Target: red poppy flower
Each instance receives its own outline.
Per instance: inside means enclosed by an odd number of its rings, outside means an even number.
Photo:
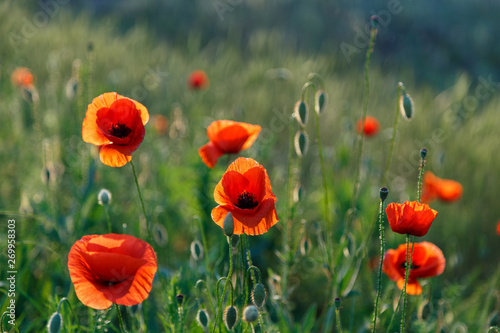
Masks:
[[[107,309],[114,303],[127,306],[139,304],[147,298],[152,288],[152,283],[157,267],[156,255],[152,247],[146,242],[129,235],[108,234],[104,235],[87,235],[73,245],[68,256],[68,266],[72,282],[75,288],[76,295],[83,304],[94,309]]]
[[[132,157],[131,155],[139,146],[143,140],[145,133],[144,125],[149,121],[149,113],[145,106],[138,102],[113,92],[103,94],[94,99],[88,107],[82,128],[82,136],[84,141],[100,147],[100,160],[106,165],[113,167],[121,167],[130,161]]]
[[[159,114],[152,116],[152,124],[154,128],[158,135],[162,136],[166,134],[167,134],[169,123],[168,118],[163,115]]]
[[[371,116],[367,116],[364,123],[363,124],[363,119],[359,119],[356,125],[356,128],[357,132],[361,134],[363,131],[365,136],[370,137],[375,135],[379,132],[380,126],[380,124],[377,118]]]
[[[435,244],[428,242],[422,242],[420,243],[415,243],[413,248],[412,261],[406,288],[407,294],[414,295],[418,295],[422,292],[422,288],[416,278],[426,278],[440,275],[444,271],[445,265],[445,258],[441,250]],[[388,275],[389,279],[396,281],[399,289],[403,289],[404,283],[406,264],[406,255],[407,249],[406,244],[401,244],[396,250],[390,249],[384,254],[383,268],[383,272]],[[408,251],[412,251],[411,243]]]
[[[500,236],[500,221],[498,221],[497,226],[497,235]]]
[[[234,234],[238,234],[259,235],[267,232],[278,220],[275,208],[276,197],[273,193],[269,178],[265,168],[253,159],[240,157],[230,165],[220,181],[217,185],[214,192],[214,199],[219,205],[212,210],[212,220],[222,228],[225,216],[229,212],[231,212],[234,220]]]
[[[387,217],[392,231],[402,234],[408,234],[420,237],[426,234],[438,212],[432,209],[426,204],[419,203],[415,201],[406,201],[404,204],[394,203],[389,204],[386,208]]]
[[[191,89],[198,90],[205,89],[209,87],[209,81],[208,77],[204,71],[202,70],[196,70],[191,73],[188,79],[188,84]]]
[[[421,201],[426,203],[430,203],[437,198],[443,201],[448,202],[452,202],[458,200],[461,196],[463,192],[463,188],[461,184],[455,180],[443,179],[436,176],[430,171],[426,171],[424,175],[423,182],[422,196]]]
[[[35,77],[29,69],[25,67],[19,67],[14,70],[11,76],[11,80],[14,85],[22,88],[25,87],[29,87],[33,85],[35,81]]]
[[[211,123],[207,129],[208,138],[210,142],[201,147],[198,151],[201,158],[208,167],[213,168],[217,162],[218,158],[227,153],[231,154],[235,154],[250,147],[257,138],[261,130],[260,125],[253,125],[246,123],[227,120],[219,120]]]

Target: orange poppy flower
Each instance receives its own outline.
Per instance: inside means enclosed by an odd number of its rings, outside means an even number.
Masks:
[[[408,234],[420,237],[426,234],[438,212],[432,209],[426,204],[419,203],[415,201],[406,201],[404,204],[394,203],[389,204],[386,208],[387,217],[392,231],[402,234]]]
[[[380,126],[380,124],[377,118],[371,116],[367,116],[364,123],[363,124],[363,119],[359,119],[356,125],[356,128],[357,132],[361,134],[363,131],[365,136],[370,137],[375,135],[379,132]]]
[[[191,73],[188,79],[188,84],[191,89],[198,90],[205,89],[209,87],[209,81],[208,77],[204,71],[202,70],[196,70]]]
[[[437,198],[443,201],[448,202],[452,202],[458,200],[461,196],[463,192],[463,188],[461,184],[455,180],[443,179],[436,176],[430,171],[426,171],[424,175],[423,182],[422,196],[421,201],[426,203],[430,203]]]
[[[407,294],[414,295],[418,295],[422,292],[422,288],[417,279],[418,278],[426,278],[440,275],[444,271],[445,265],[445,258],[441,250],[435,244],[428,242],[423,242],[419,243],[415,243],[413,248],[412,261],[406,288]],[[405,276],[406,262],[406,244],[401,244],[396,250],[390,249],[384,254],[383,268],[383,272],[388,275],[389,279],[396,281],[399,289],[403,289]],[[410,254],[412,250],[410,243]]]
[[[29,87],[33,85],[35,81],[35,78],[32,72],[28,68],[24,67],[19,67],[14,70],[11,76],[11,80],[14,85],[22,88],[25,87]]]
[[[198,150],[199,154],[203,161],[208,167],[213,168],[217,162],[218,158],[227,153],[231,154],[235,154],[242,150],[248,149],[254,142],[257,138],[261,130],[260,125],[253,125],[246,123],[227,120],[220,120],[212,122],[208,127],[207,131],[209,142],[203,146]]]
[[[163,115],[159,114],[152,116],[152,123],[153,127],[157,133],[158,135],[162,136],[167,134],[169,123],[168,118]]]
[[[152,288],[153,279],[157,269],[157,262],[156,255],[152,247],[146,242],[129,235],[108,234],[104,235],[87,235],[73,245],[68,256],[68,266],[72,283],[74,284],[76,295],[83,304],[94,309],[107,309],[114,303],[127,306],[139,304],[147,298]]]
[[[219,205],[212,210],[212,220],[222,228],[225,216],[228,212],[232,213],[234,224],[234,234],[238,234],[259,235],[267,232],[278,220],[275,208],[276,197],[273,193],[269,178],[265,168],[253,159],[240,157],[230,165],[220,181],[217,185],[214,192],[214,199]]]
[[[120,167],[129,162],[132,158],[131,154],[137,149],[143,140],[145,133],[144,125],[149,121],[149,113],[145,106],[138,102],[120,95],[114,92],[110,93],[105,93],[93,99],[92,103],[88,106],[82,129],[82,137],[84,141],[100,147],[100,160],[106,165],[113,167]]]

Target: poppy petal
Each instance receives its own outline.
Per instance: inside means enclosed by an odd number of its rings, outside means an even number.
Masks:
[[[214,168],[214,167],[218,160],[224,153],[211,142],[210,142],[198,149],[199,154],[202,159],[203,162],[210,168]]]
[[[130,154],[125,154],[120,151],[121,147],[117,145],[111,145],[105,145],[101,147],[99,153],[100,159],[102,163],[111,167],[121,167],[131,161],[132,157]]]
[[[243,175],[235,171],[227,171],[223,176],[221,181],[224,192],[230,201],[233,205],[237,205],[239,196],[245,191],[246,191],[250,183],[249,179]]]
[[[266,180],[266,175],[265,171],[263,167],[254,167],[244,173],[244,178],[252,180],[245,189],[249,192],[253,194],[258,202],[262,201],[266,193],[266,185],[265,178]]]

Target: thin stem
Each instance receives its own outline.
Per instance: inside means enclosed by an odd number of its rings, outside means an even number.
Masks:
[[[329,239],[332,237],[333,233],[332,227],[330,219],[329,208],[328,190],[327,186],[326,171],[323,154],[321,142],[319,122],[319,115],[314,111],[315,117],[316,131],[317,133],[318,147],[322,176],[323,183],[324,197],[324,201],[325,217],[327,222],[329,226]]]
[[[401,81],[398,85],[397,92],[397,98],[396,109],[393,127],[391,140],[390,145],[388,157],[386,163],[386,165],[383,178],[382,183],[383,186],[387,186],[387,184],[388,176],[392,159],[393,151],[397,132],[399,116],[399,102],[401,98],[402,89],[403,89]]]
[[[110,218],[108,210],[108,205],[107,204],[103,205],[103,206],[107,222],[108,232],[111,233],[112,233],[112,230]]]
[[[341,321],[340,318],[340,312],[338,307],[337,306],[335,310],[336,314],[336,321],[337,329],[339,333],[342,333]]]
[[[179,305],[178,310],[179,322],[180,332],[183,333],[184,331],[183,323],[184,321],[184,315],[183,306],[181,305]]]
[[[417,196],[417,200],[420,204],[421,198],[422,186],[422,182],[425,165],[425,156],[422,156],[421,161],[419,173],[418,184]]]
[[[403,289],[403,306],[401,322],[400,333],[404,333],[405,325],[406,308],[407,304],[407,294],[406,290],[407,284],[408,279],[412,263],[411,258],[409,254],[410,234],[407,234],[406,239],[406,256],[405,273],[405,277]],[[409,258],[410,260],[407,259]]]
[[[120,329],[122,333],[124,333],[126,332],[124,328],[123,323],[122,317],[119,307],[119,305],[115,303],[115,307],[116,309],[119,322]]]
[[[372,332],[375,333],[376,331],[376,323],[378,312],[378,304],[381,292],[382,269],[383,265],[383,258],[385,250],[384,232],[383,219],[383,210],[384,202],[382,199],[380,203],[379,216],[379,221],[380,243],[380,259],[378,277],[377,294],[375,304],[373,322],[373,328]]]
[[[214,325],[213,332],[217,331],[216,330],[217,324],[219,325],[219,332],[222,325],[221,312],[227,286],[230,280],[232,275],[233,265],[233,260],[231,238],[227,237],[229,252],[229,259],[230,263],[228,275],[225,281],[222,294],[220,298],[219,300],[218,298],[218,308],[216,317],[214,321]]]
[[[153,246],[152,238],[150,228],[149,220],[146,211],[144,203],[137,176],[135,166],[132,160],[131,159],[130,163],[133,173],[136,186],[141,204],[141,205],[146,223],[146,227],[148,236],[148,240],[151,246]]]

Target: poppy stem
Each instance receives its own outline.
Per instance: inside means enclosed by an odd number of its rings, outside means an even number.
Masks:
[[[225,281],[224,286],[221,297],[218,300],[218,306],[216,318],[215,317],[214,324],[213,333],[215,333],[217,325],[219,325],[219,332],[220,332],[222,325],[221,311],[224,300],[227,287],[227,286],[230,281],[232,275],[233,267],[233,262],[232,245],[231,238],[227,237],[228,246],[229,250],[229,271],[227,277]]]
[[[120,329],[122,333],[126,333],[125,329],[124,329],[122,317],[119,307],[119,305],[115,303],[115,307],[116,309],[119,322]]]
[[[111,233],[112,233],[112,230],[110,218],[108,210],[108,206],[107,204],[103,206],[107,222],[108,232]]]
[[[380,238],[380,259],[378,276],[377,293],[374,310],[373,324],[373,328],[372,332],[375,333],[376,331],[376,324],[378,312],[378,304],[381,292],[382,269],[385,249],[384,231],[383,220],[383,215],[384,199],[381,198],[379,212],[379,226]]]
[[[390,145],[389,152],[386,163],[386,165],[383,177],[382,184],[383,186],[387,186],[388,174],[389,172],[392,159],[393,152],[396,136],[398,126],[399,114],[400,113],[399,106],[400,101],[403,88],[403,84],[400,82],[398,83],[397,94],[397,98],[396,109],[393,127]]]
[[[148,242],[149,242],[152,247],[153,245],[152,238],[150,229],[149,220],[146,211],[142,195],[138,181],[138,180],[134,164],[132,160],[131,159],[130,163],[133,173],[136,186],[141,204],[145,220],[146,220],[146,226],[148,237]]]
[[[427,153],[427,149],[426,148],[422,148],[420,152],[421,156],[421,163],[419,169],[418,187],[417,192],[417,202],[419,203],[421,202],[422,182],[425,165],[426,160],[425,159]]]
[[[414,241],[415,236],[413,236],[412,241],[411,252],[409,248],[410,240],[410,234],[407,234],[406,249],[406,257],[405,278],[403,289],[403,307],[401,323],[400,332],[404,333],[405,329],[405,325],[407,301],[407,283],[409,276],[412,264],[412,257],[413,253]]]

